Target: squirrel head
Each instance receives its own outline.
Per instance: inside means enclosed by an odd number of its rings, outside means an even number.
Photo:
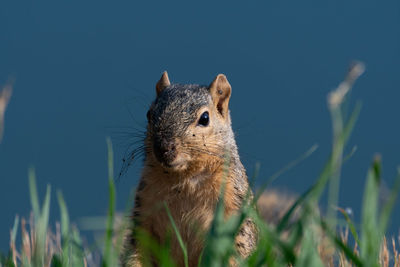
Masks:
[[[217,165],[224,161],[225,153],[227,149],[226,145],[234,142],[228,106],[231,93],[231,87],[224,74],[219,74],[209,86],[205,86],[193,84],[171,84],[166,71],[156,85],[156,91],[157,95],[147,113],[148,121],[146,143],[148,153],[147,158],[159,164],[164,168],[173,171],[184,171],[190,168],[204,168]]]

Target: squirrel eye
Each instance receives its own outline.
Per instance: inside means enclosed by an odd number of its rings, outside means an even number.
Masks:
[[[202,113],[198,122],[198,124],[204,126],[208,126],[209,122],[209,114],[207,110],[206,112]]]

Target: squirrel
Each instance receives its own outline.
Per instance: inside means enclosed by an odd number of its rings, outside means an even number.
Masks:
[[[204,237],[208,230],[213,219],[216,206],[219,200],[221,185],[225,185],[224,198],[224,213],[227,219],[240,209],[250,189],[245,169],[240,160],[231,123],[229,104],[232,89],[225,75],[219,74],[209,86],[190,84],[171,84],[166,71],[156,85],[156,96],[147,113],[148,124],[144,144],[145,148],[144,165],[136,193],[130,229],[125,237],[124,249],[121,258],[122,266],[142,266],[141,244],[135,235],[137,229],[143,230],[160,244],[167,241],[169,237],[170,221],[163,203],[167,206],[187,248],[189,266],[197,266],[204,246]],[[257,228],[251,219],[246,219],[235,239],[235,247],[238,254],[245,259],[255,249],[257,242]],[[179,266],[184,266],[183,254],[177,239],[173,235],[170,241],[171,255]]]

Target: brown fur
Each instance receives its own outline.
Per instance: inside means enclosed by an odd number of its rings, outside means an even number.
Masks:
[[[137,191],[132,220],[134,224],[131,232],[127,235],[124,252],[121,259],[123,266],[141,266],[142,256],[140,252],[141,246],[135,236],[135,229],[140,228],[150,234],[160,245],[170,239],[171,255],[179,266],[184,266],[182,250],[173,232],[163,202],[167,205],[187,248],[189,265],[197,266],[204,244],[204,239],[214,215],[214,211],[220,195],[221,185],[225,182],[224,208],[227,219],[240,208],[249,188],[245,171],[240,161],[230,122],[228,106],[231,91],[231,87],[224,75],[218,75],[208,88],[194,85],[182,86],[170,84],[168,76],[165,72],[156,86],[157,98],[149,109],[149,121],[145,143],[146,149],[146,156],[141,180]],[[240,256],[247,257],[255,247],[257,238],[257,231],[253,222],[247,218],[236,239],[236,247]],[[210,120],[207,126],[199,126],[198,119],[204,112],[208,112]]]

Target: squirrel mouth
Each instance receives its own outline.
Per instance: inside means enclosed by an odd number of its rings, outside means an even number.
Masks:
[[[173,169],[182,167],[186,164],[179,162],[177,163],[165,163],[164,165],[168,168],[173,168]]]
[[[167,154],[161,155],[154,153],[156,155],[154,155],[156,159],[160,164],[163,168],[179,171],[184,170],[186,169],[188,164],[189,158],[184,155],[174,152],[176,153],[171,154],[165,153]]]
[[[181,140],[178,138],[162,138],[156,135],[153,140],[153,154],[155,158],[160,164],[163,168],[168,169],[174,171],[182,171],[188,168],[188,164],[191,160],[191,156],[181,148]]]
[[[174,170],[183,170],[187,168],[187,162],[185,159],[177,157],[172,161],[162,161],[160,162],[163,167]]]
[[[163,139],[155,138],[154,141],[153,152],[156,160],[165,168],[175,170],[183,170],[187,168],[188,157],[183,153],[179,153],[179,142],[175,141],[170,141],[167,139]]]

